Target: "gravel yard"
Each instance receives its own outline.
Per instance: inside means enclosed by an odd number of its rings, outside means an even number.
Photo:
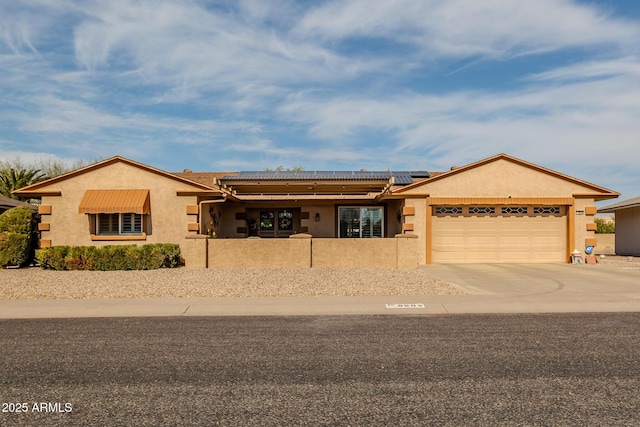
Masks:
[[[603,268],[612,268],[628,270],[640,270],[640,257],[630,257],[622,256],[612,256],[610,255],[603,258],[597,257],[597,266]]]
[[[197,269],[183,268],[140,271],[54,271],[37,268],[9,269],[0,269],[0,300],[55,299],[136,298],[175,297],[179,298],[210,297],[345,296],[446,295],[461,295],[465,293],[462,289],[431,276],[427,267],[413,270],[322,269]],[[595,265],[583,265],[578,268],[611,268],[627,270],[640,270],[640,257],[633,257],[631,261],[621,256],[607,256]]]
[[[383,296],[406,295],[458,295],[466,293],[454,286],[430,276],[427,269],[405,270],[308,269],[197,269],[183,268],[140,271],[53,271],[36,268],[0,269],[0,300],[53,299],[133,298],[175,297],[180,298],[207,297],[324,296]]]

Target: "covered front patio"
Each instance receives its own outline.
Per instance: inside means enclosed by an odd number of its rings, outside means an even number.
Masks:
[[[384,198],[399,178],[403,182],[411,180],[411,176],[400,175],[389,172],[377,172],[359,171],[355,172],[241,172],[235,175],[224,176],[215,182],[225,190],[225,197],[200,199],[198,232],[217,238],[286,238],[298,234],[309,234],[314,237],[329,238],[381,238],[392,237],[402,232],[402,200],[388,200]]]
[[[398,178],[404,183],[412,179],[408,174],[360,171],[352,172],[244,172],[219,178],[216,182],[224,191],[224,197],[203,197],[192,211],[198,215],[197,234],[188,236],[188,247],[193,247],[191,257],[198,260],[198,266],[214,268],[229,267],[259,267],[308,268],[312,267],[415,268],[418,264],[415,235],[403,234],[403,199],[385,199]]]

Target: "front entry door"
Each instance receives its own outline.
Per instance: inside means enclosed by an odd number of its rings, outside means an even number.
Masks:
[[[261,209],[259,213],[259,237],[287,237],[298,232],[300,219],[299,209]]]

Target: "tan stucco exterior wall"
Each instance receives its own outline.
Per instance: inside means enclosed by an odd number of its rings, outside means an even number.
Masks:
[[[209,234],[208,230],[212,230],[216,236],[220,237],[223,230],[223,221],[224,203],[214,202],[209,200],[201,202],[199,209],[201,212],[201,217],[199,222],[200,230],[199,229],[200,234]],[[193,217],[193,219],[197,219],[197,217]]]
[[[311,264],[311,239],[298,239],[291,238],[287,239],[208,239],[208,268],[309,268]]]
[[[413,230],[408,232],[418,236],[415,243],[419,264],[425,264],[427,245],[427,205],[426,198],[409,198],[404,201],[404,206],[413,209],[413,215],[403,215],[403,223],[412,225]]]
[[[384,237],[393,237],[397,234],[402,233],[403,216],[402,215],[402,205],[403,205],[401,200],[388,200],[386,206],[385,213],[385,217],[386,227]]]
[[[301,225],[308,227],[307,233],[315,237],[326,238],[335,236],[336,230],[336,209],[334,205],[324,204],[315,204],[313,205],[306,205],[301,209],[304,211],[309,212],[309,219],[305,220],[306,219],[301,220]],[[316,213],[320,215],[320,221],[316,222],[315,219]]]
[[[503,159],[499,159],[493,162],[450,175],[445,178],[431,182],[427,182],[424,186],[415,188],[401,194],[420,194],[426,192],[432,197],[506,197],[510,196],[515,197],[571,197],[576,193],[588,193],[594,190],[573,182]]]
[[[587,244],[597,242],[597,235],[595,234],[595,230],[588,230],[587,225],[595,223],[595,202],[593,198],[576,198],[574,206],[575,230],[575,238],[572,247],[568,248],[572,251],[576,249],[584,254]],[[594,244],[597,248],[597,243]]]
[[[232,203],[228,202],[219,207],[220,220],[219,229],[217,233],[220,238],[229,238],[246,237],[246,234],[241,234],[237,233],[238,227],[246,227],[246,221],[236,219],[236,212],[244,212],[244,207],[243,209]]]
[[[192,215],[187,215],[187,205],[197,205],[197,196],[176,196],[177,190],[188,191],[197,189],[179,181],[123,163],[116,163],[99,168],[51,185],[51,190],[61,190],[61,196],[43,196],[41,204],[51,206],[51,214],[42,216],[41,222],[49,224],[50,231],[42,231],[42,239],[51,241],[52,246],[72,245],[81,246],[100,246],[120,244],[175,243],[182,245],[189,233],[188,224],[197,219]],[[145,215],[146,240],[91,240],[89,215],[78,213],[78,207],[87,189],[149,189],[151,215]]]
[[[615,246],[617,255],[629,255],[640,256],[640,207],[633,207],[635,208],[620,209],[615,212],[616,224],[615,239],[616,237]]]

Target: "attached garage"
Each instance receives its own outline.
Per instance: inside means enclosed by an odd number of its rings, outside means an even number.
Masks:
[[[403,229],[418,236],[419,259],[425,264],[438,263],[567,263],[573,250],[584,253],[586,246],[597,246],[595,227],[596,202],[617,197],[619,193],[506,155],[501,154],[481,161],[440,173],[434,171],[429,178],[393,190],[392,196],[404,199]]]
[[[563,206],[432,206],[432,223],[431,238],[432,262],[437,263],[534,263],[565,262],[567,257],[567,208]]]

